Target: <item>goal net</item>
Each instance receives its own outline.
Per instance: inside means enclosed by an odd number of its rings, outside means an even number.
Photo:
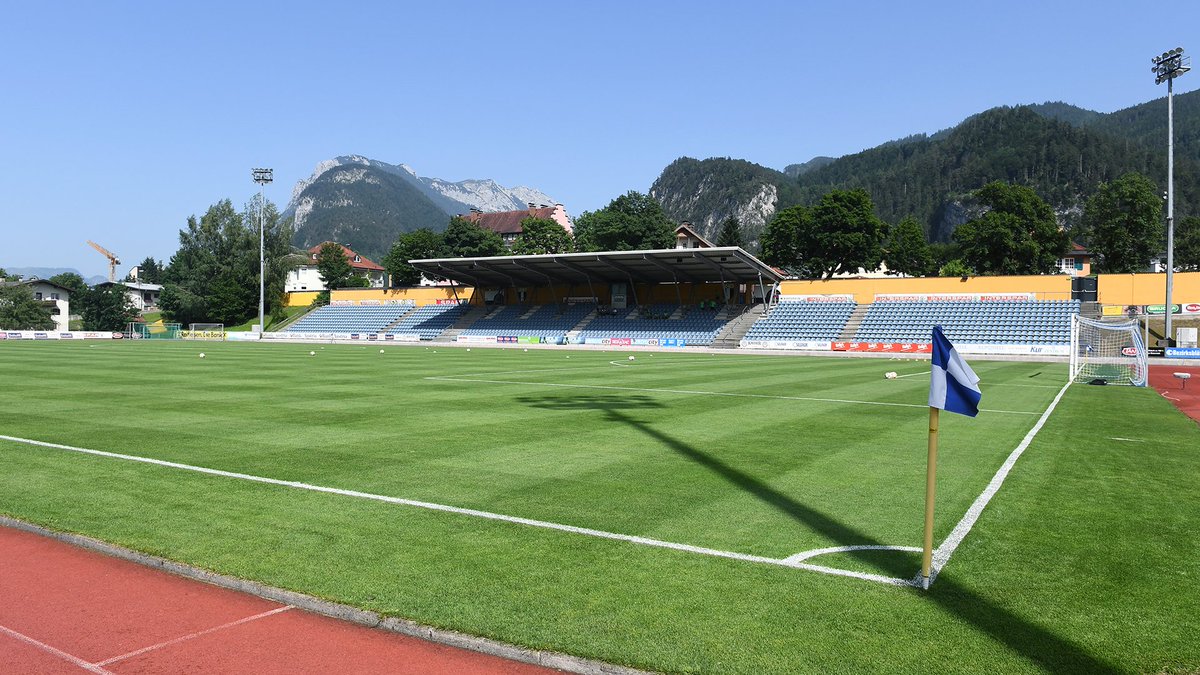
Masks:
[[[198,340],[215,340],[220,341],[225,339],[225,327],[223,323],[191,323],[188,331],[183,331],[182,337],[185,339]]]
[[[1147,351],[1137,321],[1105,322],[1074,315],[1072,321],[1070,363],[1071,382],[1091,382],[1140,386],[1146,386],[1148,377]]]

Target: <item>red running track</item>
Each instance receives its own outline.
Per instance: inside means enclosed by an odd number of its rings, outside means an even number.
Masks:
[[[1149,371],[1149,385],[1170,401],[1182,412],[1200,423],[1200,367],[1159,365],[1151,367]],[[1175,377],[1173,373],[1189,373],[1193,376],[1187,381]]]
[[[467,673],[542,674],[556,671],[333,619],[272,601],[188,579],[19,530],[0,527],[0,670],[7,674],[106,673]]]

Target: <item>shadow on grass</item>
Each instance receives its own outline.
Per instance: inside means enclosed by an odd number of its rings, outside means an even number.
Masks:
[[[518,396],[517,402],[533,407],[551,410],[588,410],[602,412],[609,421],[634,429],[680,455],[707,469],[770,506],[843,546],[863,544],[879,545],[883,543],[850,527],[780,491],[759,479],[637,419],[626,412],[667,407],[658,400],[645,395],[618,395],[552,396]],[[1120,672],[1116,667],[1084,650],[1081,646],[1017,615],[941,574],[930,590],[922,592],[922,597],[986,634],[1011,650],[1053,672],[1105,673]],[[900,557],[881,560],[876,552],[848,551],[847,555],[869,566],[899,578],[912,578],[917,572]]]

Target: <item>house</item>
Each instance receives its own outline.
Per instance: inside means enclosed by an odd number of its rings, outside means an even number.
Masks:
[[[321,247],[332,242],[324,242],[308,249],[306,253],[307,262],[294,268],[288,274],[285,288],[286,292],[309,291],[322,291],[327,290],[318,270],[317,259]],[[371,288],[385,288],[387,277],[385,269],[380,265],[357,253],[348,247],[338,244],[343,250],[352,269],[352,274],[365,277],[369,280]]]
[[[1055,270],[1059,274],[1065,274],[1073,276],[1089,276],[1091,273],[1091,264],[1093,256],[1086,248],[1076,243],[1072,243],[1070,252],[1064,257],[1059,260]]]
[[[690,222],[684,222],[675,229],[676,249],[707,248],[713,248],[714,244],[702,236],[692,227]]]
[[[103,282],[96,284],[96,288],[114,286],[119,286],[124,288],[132,306],[140,312],[157,310],[163,285],[128,281],[123,282]]]
[[[35,278],[23,280],[0,281],[0,285],[7,286],[28,286],[32,292],[35,299],[44,305],[53,308],[52,317],[55,323],[54,331],[63,332],[69,331],[70,289],[52,282]],[[12,328],[10,327],[0,326],[0,328]]]
[[[500,235],[506,246],[511,248],[522,231],[521,222],[527,218],[546,219],[555,221],[569,233],[573,233],[573,225],[562,204],[551,206],[529,203],[527,209],[512,211],[486,213],[478,209],[472,209],[469,214],[459,214],[459,216],[483,228],[491,230]]]

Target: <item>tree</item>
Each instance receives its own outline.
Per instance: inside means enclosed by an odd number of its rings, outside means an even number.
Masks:
[[[347,255],[343,246],[333,242],[324,242],[318,250],[316,261],[318,273],[327,290],[335,290],[345,286],[353,271]]]
[[[811,211],[803,206],[795,206],[778,211],[762,232],[762,261],[781,268],[795,267],[799,258],[799,237],[803,231],[806,235],[811,231],[812,223]]]
[[[136,280],[128,276],[125,281],[136,281],[144,283],[157,284],[161,284],[164,266],[160,261],[156,261],[153,257],[147,256],[138,266],[138,276]]]
[[[88,287],[85,281],[79,274],[72,272],[65,272],[51,276],[48,280],[50,282],[66,288],[70,291],[70,301],[72,305],[81,300],[84,294],[88,291]]]
[[[526,255],[560,253],[569,253],[574,251],[574,242],[570,233],[557,222],[552,219],[542,219],[529,217],[521,221],[522,232],[517,238],[512,248],[512,253],[518,255]]]
[[[933,267],[933,257],[921,226],[914,218],[909,217],[900,221],[889,233],[885,257],[889,274],[902,274],[910,276],[923,276],[929,273]]]
[[[833,190],[822,197],[812,210],[812,229],[810,237],[802,234],[797,241],[800,267],[826,279],[839,272],[854,272],[860,268],[870,270],[877,268],[882,260],[882,243],[887,227],[874,213],[874,206],[865,189]]]
[[[674,225],[666,216],[660,204],[652,197],[633,191],[612,200],[609,205],[595,212],[585,212],[576,219],[575,228],[576,248],[581,251],[615,251],[671,248],[674,243]]]
[[[82,319],[84,330],[105,331],[123,331],[129,323],[138,320],[139,314],[128,294],[126,288],[118,284],[109,284],[88,289],[79,297],[79,313]]]
[[[180,323],[212,322],[237,325],[257,315],[259,295],[259,247],[257,202],[252,200],[243,213],[236,212],[228,199],[211,206],[202,218],[189,217],[186,228],[180,231],[180,246],[163,273],[163,289],[160,302],[167,320]],[[264,233],[266,254],[265,297],[266,311],[275,317],[281,311],[290,250],[291,226],[281,222],[274,206],[268,203],[263,211],[266,224]]]
[[[730,246],[741,247],[745,246],[739,219],[735,216],[730,216],[723,222],[722,227],[718,236],[717,246],[724,247]]]
[[[992,182],[975,192],[975,197],[988,211],[981,216],[958,227],[953,234],[954,240],[960,244],[963,262],[980,274],[1006,275],[1041,274],[1051,271],[1067,250],[1068,236],[1057,224],[1053,209],[1030,188],[1001,182]]]
[[[938,276],[945,277],[963,277],[975,275],[975,271],[960,259],[956,258],[948,261],[939,268],[938,272]]]
[[[1161,252],[1165,235],[1162,219],[1163,204],[1155,185],[1142,175],[1130,172],[1111,182],[1101,184],[1097,192],[1087,200],[1081,224],[1090,250],[1097,256],[1097,270],[1107,273],[1131,273],[1145,271],[1152,257]]]
[[[464,218],[455,215],[451,220],[443,235],[444,242],[449,254],[455,257],[485,257],[502,255],[506,248],[502,239],[498,234],[491,230],[483,228]]]
[[[0,269],[0,281],[4,281],[9,275],[5,269],[1,268]]]
[[[382,262],[391,280],[391,284],[399,286],[414,286],[419,284],[422,276],[421,272],[409,265],[408,260],[428,259],[446,257],[446,247],[442,235],[427,228],[422,228],[399,236]]]
[[[1200,271],[1200,216],[1189,216],[1178,223],[1175,230],[1174,251],[1174,263],[1177,269],[1184,271]]]
[[[0,285],[0,328],[12,330],[49,330],[55,327],[51,303],[35,299],[32,289],[26,284]]]

